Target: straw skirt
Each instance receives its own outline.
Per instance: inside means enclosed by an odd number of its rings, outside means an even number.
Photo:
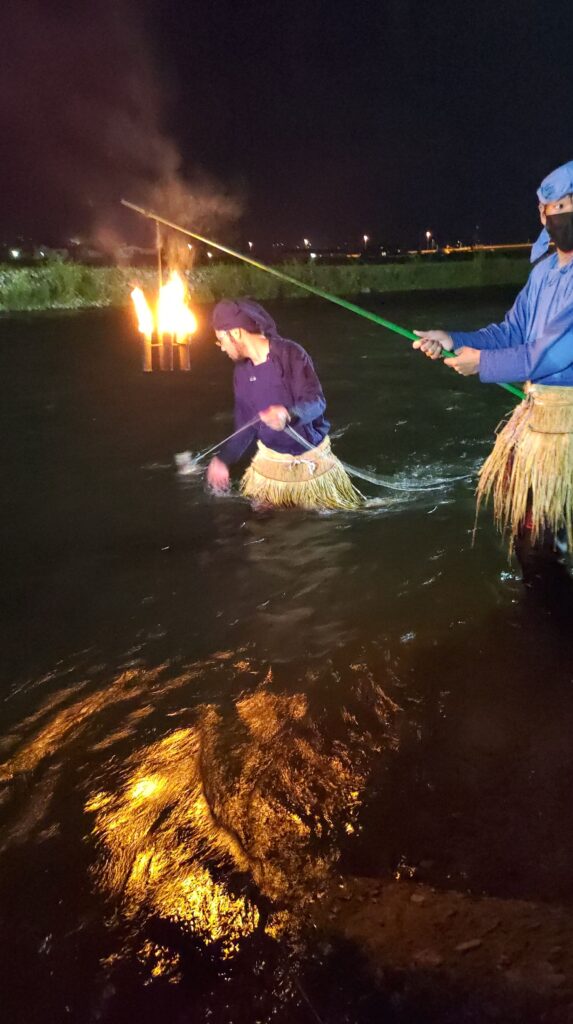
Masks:
[[[241,482],[241,491],[244,496],[261,503],[279,507],[296,507],[319,510],[354,510],[364,505],[364,498],[354,486],[339,460],[332,454],[330,440],[327,436],[315,449],[295,456],[274,451],[258,440],[256,453]]]
[[[478,510],[482,501],[493,498],[494,515],[498,528],[511,535],[511,545],[521,526],[527,521],[533,543],[542,538],[548,528],[555,536],[560,529],[566,531],[569,550],[573,547],[573,388],[541,385],[527,383],[526,398],[516,409],[498,434],[494,448],[481,469],[477,490]]]

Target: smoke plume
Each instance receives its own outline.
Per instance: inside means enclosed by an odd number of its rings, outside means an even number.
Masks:
[[[122,195],[148,206],[158,206],[168,218],[195,224],[199,231],[236,218],[240,212],[239,202],[199,170],[183,168],[176,143],[161,128],[167,96],[152,56],[142,18],[126,0],[94,0],[89,4],[79,0],[48,5],[40,0],[9,0],[3,12],[4,59],[0,64],[0,127],[3,141],[4,183],[0,198],[0,233],[5,236],[29,235],[38,240],[59,241],[72,234],[95,238],[111,247],[121,237],[137,242],[149,237],[149,227],[117,206]]]

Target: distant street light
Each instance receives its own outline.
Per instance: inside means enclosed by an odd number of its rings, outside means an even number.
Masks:
[[[368,244],[369,240],[369,236],[366,234],[363,235],[364,247],[366,248]]]
[[[209,250],[207,253],[207,257],[210,259],[212,259],[213,255]]]
[[[308,238],[304,238],[303,241],[305,248],[310,248],[311,243],[309,239]]]
[[[253,249],[253,243],[252,241],[248,241],[248,246],[250,251],[254,250]]]
[[[310,252],[310,258],[312,259],[316,259],[317,254],[314,252]]]
[[[427,230],[425,234],[426,236],[427,248],[430,248],[430,245],[432,237],[432,232],[428,230]]]

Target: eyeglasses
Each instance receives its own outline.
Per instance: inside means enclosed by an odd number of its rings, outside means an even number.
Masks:
[[[224,335],[224,341],[228,340],[230,331],[222,331],[218,333],[220,333]],[[223,341],[216,337],[215,343],[217,347],[222,348]]]

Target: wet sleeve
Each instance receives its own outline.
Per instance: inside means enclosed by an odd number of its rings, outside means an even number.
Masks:
[[[541,382],[546,378],[564,371],[573,365],[573,305],[549,321],[543,330],[533,341],[514,349],[503,351],[485,351],[481,353],[479,377],[483,383],[505,383],[529,379],[533,381]]]
[[[326,408],[326,403],[319,380],[313,365],[312,361],[306,352],[300,350],[291,361],[291,388],[293,396],[293,405],[288,409],[293,427],[309,423],[318,418],[323,414]]]
[[[230,466],[239,460],[256,439],[259,427],[255,424],[243,430],[235,437],[225,443],[217,455],[226,465]],[[241,392],[240,381],[234,380],[235,401],[234,420],[235,430],[239,430],[255,417],[252,408],[245,400]]]
[[[526,315],[528,299],[528,283],[518,295],[514,304],[501,324],[492,324],[477,331],[471,332],[449,332],[454,344],[454,351],[466,346],[481,350],[499,350],[524,345],[525,341],[527,320]]]

